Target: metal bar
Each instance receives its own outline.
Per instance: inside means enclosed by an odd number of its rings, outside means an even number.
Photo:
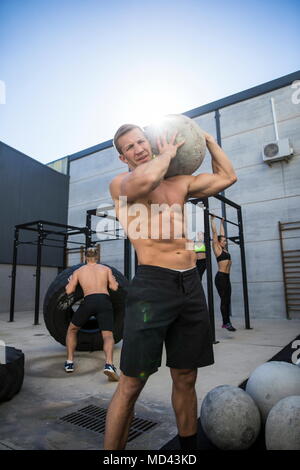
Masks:
[[[89,215],[95,215],[96,217],[96,213],[97,209],[90,209],[92,210],[88,210],[85,212]]]
[[[40,292],[40,288],[41,266],[42,249],[43,233],[43,225],[39,223],[39,232],[37,253],[36,270],[36,281],[35,302],[35,310],[34,321],[34,325],[38,325],[39,323],[39,308]]]
[[[63,246],[54,245],[48,244],[46,244],[42,243],[42,246],[47,247],[52,247],[56,248],[63,249]]]
[[[81,228],[77,226],[75,226],[69,225],[47,221],[42,220],[38,222],[43,225],[55,226],[59,227],[73,230],[77,230]]]
[[[241,209],[241,206],[237,204],[223,196],[219,194],[218,194],[214,196],[216,198],[237,209]]]
[[[86,218],[85,237],[85,247],[86,249],[92,246],[92,231],[91,229],[92,215],[95,215],[91,213],[94,212],[90,210],[86,212]]]
[[[213,342],[216,343],[215,330],[214,306],[213,289],[212,271],[211,254],[210,234],[209,211],[209,201],[206,197],[204,205],[205,205],[204,212],[204,241],[206,248],[206,256],[207,278],[207,294],[208,308],[211,326],[212,332]]]
[[[67,267],[68,263],[68,257],[67,246],[68,238],[66,234],[64,237],[63,255],[63,269],[64,271]]]
[[[131,278],[131,245],[129,240],[126,236],[126,238],[124,238],[124,275],[130,282]]]
[[[292,227],[290,228],[283,228],[282,231],[287,231],[296,230],[300,230],[300,227]]]
[[[94,244],[99,242],[103,243],[104,242],[110,242],[118,240],[124,240],[127,238],[123,237],[117,237],[119,238],[109,239],[98,239],[97,241],[93,241],[90,243]]]
[[[228,239],[239,245],[240,243],[239,236],[236,236],[232,237],[228,237]]]
[[[238,220],[239,224],[240,246],[241,254],[241,261],[242,273],[243,285],[244,307],[245,321],[245,325],[246,329],[250,329],[249,305],[248,292],[247,280],[246,265],[246,260],[244,242],[243,227],[242,212],[240,207],[237,211]]]
[[[39,221],[30,222],[23,224],[16,225],[16,228],[20,229],[26,229],[30,227],[27,227],[31,225],[35,225],[39,226],[39,224],[53,226],[60,227],[68,229],[77,230],[81,228],[79,227],[59,223],[55,223],[50,221],[39,220]],[[38,231],[39,230],[38,227],[34,230]]]
[[[17,229],[21,229],[25,228],[30,225],[36,225],[40,222],[38,221],[35,221],[31,222],[23,224],[19,224],[14,227]],[[34,229],[37,230],[37,229],[38,228]]]
[[[298,223],[300,224],[300,221],[296,221],[294,222],[281,222],[282,225],[299,224]]]
[[[287,296],[287,291],[286,278],[284,266],[284,261],[283,252],[284,254],[283,247],[282,229],[282,225],[280,221],[278,222],[279,232],[280,243],[281,251],[282,267],[284,286],[285,303],[286,311],[286,318],[289,319],[290,319],[289,311],[288,307]]]
[[[15,294],[16,279],[17,259],[18,240],[19,238],[19,230],[15,227],[15,232],[13,248],[13,261],[12,265],[11,282],[11,288],[10,309],[10,315],[9,322],[13,322],[14,320],[14,314]]]
[[[225,218],[225,222],[228,223],[229,223],[238,227],[240,226],[238,224],[233,222],[226,219]],[[223,218],[221,217],[211,213],[208,214],[212,216],[213,216],[221,220]],[[227,235],[226,238],[228,238]]]

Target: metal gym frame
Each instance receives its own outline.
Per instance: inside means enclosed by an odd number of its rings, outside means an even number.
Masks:
[[[36,273],[35,302],[34,325],[38,325],[39,323],[40,280],[41,278],[42,254],[42,249],[44,246],[49,247],[63,249],[63,262],[62,269],[66,269],[66,262],[67,244],[72,243],[78,245],[82,245],[82,243],[68,240],[69,236],[73,235],[84,234],[87,246],[90,235],[89,230],[85,227],[79,227],[40,220],[18,225],[15,226],[14,236],[13,257],[11,280],[11,288],[10,313],[9,322],[14,322],[14,316],[15,292],[18,249],[20,245],[32,245],[37,246],[36,267]],[[39,235],[36,241],[20,241],[20,230],[35,232]],[[44,241],[56,242],[60,243],[59,245],[44,243]],[[54,235],[62,238],[63,239],[49,238],[49,235]],[[68,248],[68,252],[73,250],[77,250],[77,247],[73,248]]]
[[[237,210],[237,217],[238,223],[233,222],[224,218],[224,226],[226,237],[240,247],[242,275],[243,289],[245,328],[250,330],[249,304],[247,283],[246,262],[244,242],[242,213],[241,206],[219,194],[219,195],[212,196],[221,201],[222,207],[222,214],[226,215],[226,204]],[[212,272],[210,227],[209,216],[213,214],[217,218],[222,219],[220,217],[209,212],[209,202],[208,198],[203,199],[197,198],[195,199],[189,199],[189,202],[195,205],[201,203],[204,207],[204,240],[206,247],[207,275],[207,300],[213,335],[213,340],[215,343],[215,328],[214,309],[213,286]],[[127,237],[120,237],[119,232],[124,229],[120,226],[112,230],[98,233],[109,234],[116,237],[108,240],[98,240],[98,242],[118,240],[124,239],[124,275],[130,280],[132,276],[131,258],[133,247]],[[91,225],[91,217],[95,216],[112,219],[119,224],[119,222],[115,216],[110,215],[105,211],[111,209],[115,206],[107,206],[98,211],[95,209],[87,211],[86,224],[88,233],[92,234]],[[238,228],[238,236],[227,237],[227,223],[234,225]],[[135,252],[135,272],[138,264],[137,257]],[[91,235],[88,243],[92,243]],[[112,231],[113,235],[108,233]]]
[[[96,242],[92,242],[92,234],[96,232],[91,229],[92,220],[92,216],[111,219],[116,223],[114,224],[119,224],[119,226],[114,228],[113,234],[108,233],[112,231],[101,232],[97,231],[97,233],[102,233],[116,238],[114,238],[103,240],[98,239],[98,243],[102,243],[108,241],[120,240],[124,239],[124,275],[129,281],[132,276],[131,261],[132,245],[127,237],[120,236],[120,231],[124,231],[120,224],[118,220],[115,216],[111,216],[106,210],[114,209],[114,205],[109,205],[111,206],[104,207],[99,210],[95,209],[87,210],[86,215],[87,240],[87,248]]]
[[[246,260],[245,254],[243,224],[241,206],[219,194],[219,195],[212,196],[221,201],[222,205],[222,214],[224,211],[226,204],[236,209],[238,223],[227,220],[224,216],[225,234],[227,234],[226,225],[228,223],[238,227],[239,232],[237,236],[229,237],[225,237],[232,241],[240,247],[241,259],[243,290],[244,307],[245,329],[251,329],[250,325],[249,304],[247,283]],[[207,285],[207,300],[213,334],[213,340],[215,343],[215,325],[214,310],[213,287],[211,253],[210,223],[209,216],[213,215],[217,218],[222,219],[218,216],[209,212],[209,202],[208,198],[201,199],[200,197],[195,199],[190,199],[188,202],[196,205],[200,203],[204,206],[204,241],[206,248]]]

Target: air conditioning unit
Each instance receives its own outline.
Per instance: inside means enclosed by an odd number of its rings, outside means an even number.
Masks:
[[[262,153],[263,157],[263,161],[270,165],[274,162],[284,160],[287,162],[289,158],[293,155],[293,149],[291,146],[288,137],[283,139],[279,139],[269,143],[263,145]]]

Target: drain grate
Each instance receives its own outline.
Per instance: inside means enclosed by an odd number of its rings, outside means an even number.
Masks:
[[[105,422],[107,410],[94,405],[89,405],[75,412],[69,414],[59,419],[62,421],[67,422],[76,426],[86,429],[90,430],[97,433],[104,433],[105,427]],[[128,442],[147,432],[154,427],[158,425],[158,423],[148,420],[141,418],[135,417],[132,422],[128,438]]]

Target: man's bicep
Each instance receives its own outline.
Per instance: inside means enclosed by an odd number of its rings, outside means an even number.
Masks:
[[[189,196],[194,197],[209,197],[219,193],[232,184],[227,179],[222,176],[215,174],[204,173],[196,176],[192,176],[189,183],[188,192]]]
[[[112,198],[114,200],[118,199],[120,195],[120,191],[121,181],[120,177],[115,177],[111,182],[109,187]]]

